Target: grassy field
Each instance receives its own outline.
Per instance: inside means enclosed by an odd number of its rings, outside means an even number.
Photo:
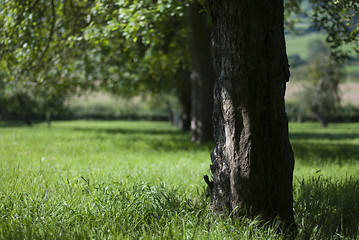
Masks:
[[[286,36],[286,45],[287,55],[298,54],[303,59],[307,60],[310,55],[310,51],[309,46],[311,41],[318,40],[325,42],[325,40],[327,35],[325,33],[321,32],[311,32],[313,33],[303,34],[302,35],[288,34]],[[357,53],[353,50],[353,46],[349,45],[346,46],[344,45],[343,49],[349,52],[352,57],[357,57]],[[352,71],[358,71],[358,69],[357,68],[355,69],[349,69]],[[359,67],[358,66],[357,62],[353,68],[357,67]]]
[[[292,35],[287,35],[286,37],[287,55],[298,54],[303,59],[308,60],[309,54],[310,49],[308,47],[310,42],[316,40],[320,40],[325,41],[325,39],[326,35],[322,33],[310,33],[312,34],[307,34],[302,36]]]
[[[276,233],[275,226],[262,225],[257,222],[244,219],[231,219],[213,216],[208,210],[208,200],[204,195],[205,185],[202,179],[209,171],[211,145],[197,146],[190,144],[188,135],[163,122],[127,122],[74,121],[70,122],[56,122],[48,129],[44,123],[29,127],[0,125],[0,239],[286,239],[283,235]],[[359,124],[331,124],[328,129],[321,129],[318,123],[290,124],[291,139],[296,159],[296,164],[294,181],[295,216],[299,229],[298,239],[358,239],[359,225]]]

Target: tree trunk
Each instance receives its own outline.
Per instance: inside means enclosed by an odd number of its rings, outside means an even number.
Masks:
[[[28,114],[24,114],[23,117],[24,120],[27,126],[31,126],[32,124],[30,117]]]
[[[50,111],[46,111],[46,118],[47,126],[50,127],[51,127],[51,112]]]
[[[179,102],[181,107],[181,127],[182,131],[188,131],[190,130],[191,122],[191,97],[190,88],[189,91],[184,91],[180,94],[179,98]]]
[[[322,80],[321,79],[316,87],[316,88],[311,106],[311,110],[314,116],[321,124],[324,128],[328,127],[328,122],[326,118],[322,113],[320,107],[320,97],[321,93],[323,90],[324,81]]]
[[[278,217],[284,224],[285,228],[295,226],[293,214],[293,201],[292,184],[294,164],[294,158],[288,135],[288,123],[285,111],[284,99],[286,83],[289,79],[289,71],[284,38],[283,0],[266,1],[260,0],[208,0],[213,26],[213,40],[215,55],[215,62],[219,75],[215,82],[214,123],[215,145],[211,155],[212,160],[211,171],[213,175],[213,182],[206,181],[210,186],[211,204],[212,210],[220,212],[231,212],[234,216],[243,215],[251,217],[261,215],[263,219],[269,221]]]
[[[19,104],[20,109],[19,110],[20,115],[22,116],[26,125],[31,126],[32,124],[31,120],[32,110],[30,104],[30,99],[26,94],[18,93],[17,96],[17,100]]]
[[[322,115],[318,109],[319,108],[313,107],[311,109],[314,116],[320,123],[323,128],[327,128],[328,126],[328,122],[326,118],[325,119],[324,115]]]
[[[190,4],[188,11],[188,22],[189,44],[191,68],[192,69],[191,78],[191,131],[192,141],[199,144],[213,140],[213,125],[212,121],[213,105],[213,86],[216,75],[215,74],[213,63],[211,55],[210,39],[207,28],[206,16],[205,12],[199,13],[204,8],[196,1]]]

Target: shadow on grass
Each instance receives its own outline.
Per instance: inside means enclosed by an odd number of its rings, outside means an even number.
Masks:
[[[29,125],[27,125],[22,121],[0,121],[0,128],[15,127],[29,127]],[[30,126],[31,128],[31,125]]]
[[[295,202],[294,206],[297,222],[301,230],[300,235],[300,239],[316,239],[319,237],[322,239],[327,239],[335,237],[340,237],[357,239],[359,232],[358,225],[359,227],[359,179],[349,178],[337,181],[318,176],[305,180],[298,180],[295,189]]]
[[[359,139],[359,134],[355,133],[291,133],[289,138],[295,141],[298,140],[344,140],[344,139],[348,140],[355,139]]]
[[[330,163],[343,164],[349,161],[359,161],[359,148],[358,144],[351,143],[354,139],[359,139],[359,134],[353,133],[344,133],[294,133],[290,134],[290,139],[292,144],[295,157],[304,163],[312,164],[313,162],[322,163]]]
[[[295,157],[300,159],[301,162],[310,164],[314,162],[326,164],[329,163],[344,164],[349,161],[355,161],[355,162],[359,161],[359,146],[352,144],[338,144],[318,143],[314,144],[308,143],[302,143],[292,142],[293,149]]]
[[[97,128],[93,129],[89,128],[73,128],[73,130],[78,131],[91,131],[100,132],[108,134],[116,134],[135,135],[139,135],[137,134],[144,135],[163,135],[180,134],[180,132],[176,130],[172,130],[168,129],[169,130],[163,129],[134,129],[114,128]]]
[[[164,151],[200,151],[204,150],[209,152],[211,149],[213,144],[211,142],[202,145],[198,145],[191,142],[189,132],[182,132],[177,129],[141,129],[109,128],[84,128],[72,128],[72,130],[84,132],[93,133],[92,137],[100,140],[106,136],[103,135],[109,135],[110,138],[115,138],[122,147],[136,148],[140,149],[144,147],[149,148],[153,150]]]

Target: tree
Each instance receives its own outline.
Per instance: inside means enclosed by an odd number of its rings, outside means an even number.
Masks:
[[[110,67],[112,74],[104,78],[101,85],[118,95],[146,93],[158,95],[170,93],[177,96],[182,110],[182,122],[181,126],[183,130],[189,130],[191,118],[190,69],[188,57],[187,34],[183,10],[186,6],[182,3],[163,1],[160,5],[153,2],[121,1],[112,7],[108,5],[102,6],[96,16],[97,22],[89,26],[86,31],[90,33],[89,38],[98,49],[98,39],[105,39],[106,46],[101,46],[107,51],[102,51],[102,63]]]
[[[353,48],[359,54],[359,2],[355,0],[309,0],[310,4],[312,5],[313,13],[311,16],[312,20],[312,23],[317,29],[326,31],[327,35],[326,41],[330,44],[332,57],[339,59],[348,57],[348,52],[343,50],[342,46],[347,44]]]
[[[351,0],[309,0],[308,4],[304,4],[311,9],[305,13],[309,18],[313,27],[320,31],[327,33],[326,44],[321,41],[312,41],[309,46],[309,67],[307,76],[308,83],[300,96],[300,108],[299,112],[309,111],[321,123],[323,127],[327,127],[329,118],[339,112],[338,111],[340,100],[340,95],[338,87],[340,82],[343,78],[343,64],[351,54],[353,49],[359,53],[359,2]],[[286,5],[287,9],[293,9],[292,13],[299,14],[301,13],[300,5],[302,1],[298,0],[287,0]]]
[[[153,2],[123,1],[103,1],[99,0],[79,1],[53,1],[1,1],[0,6],[0,33],[1,49],[0,69],[6,73],[9,78],[5,82],[16,81],[20,84],[28,83],[39,88],[57,88],[59,84],[55,76],[49,76],[51,72],[55,72],[59,75],[66,75],[71,71],[82,74],[82,82],[70,81],[74,84],[62,84],[73,89],[104,88],[109,91],[124,95],[131,95],[146,92],[157,94],[161,92],[178,94],[182,101],[190,84],[184,84],[180,81],[184,79],[189,83],[188,56],[186,49],[187,36],[183,14],[179,13],[184,9],[175,5],[175,9],[169,14],[169,9],[174,6],[165,0],[161,6]],[[188,105],[185,101],[185,109],[188,117]],[[73,70],[74,62],[79,67]],[[172,26],[180,26],[176,30]]]
[[[208,0],[209,11],[212,19],[214,53],[215,63],[219,76],[215,82],[215,97],[213,121],[214,121],[215,145],[211,154],[213,181],[207,180],[210,190],[212,210],[220,212],[229,212],[236,216],[245,215],[252,217],[259,215],[265,220],[269,221],[278,217],[283,223],[285,228],[294,227],[292,182],[294,165],[294,158],[288,135],[288,123],[285,111],[284,100],[286,85],[289,79],[289,71],[285,45],[284,32],[283,1],[241,0]]]
[[[82,30],[88,23],[88,12],[94,2],[90,1],[38,1],[0,1],[0,56],[0,71],[3,76],[5,97],[13,101],[6,101],[8,110],[22,115],[27,124],[31,123],[30,115],[36,114],[46,114],[46,119],[50,124],[50,117],[64,102],[66,95],[75,92],[77,88],[90,88],[95,81],[88,81],[85,74],[86,62],[84,58],[86,46],[86,42],[77,40],[82,38]]]
[[[200,13],[202,7],[196,0],[188,5],[184,3],[171,1],[162,1],[161,3],[128,1],[125,3],[117,3],[114,7],[104,6],[99,14],[96,14],[96,19],[108,19],[104,21],[96,21],[97,24],[89,25],[88,32],[96,32],[96,29],[103,29],[97,32],[101,36],[91,35],[96,39],[106,39],[109,50],[110,60],[107,65],[113,62],[122,62],[115,68],[120,68],[117,84],[115,79],[108,79],[115,91],[122,92],[117,86],[128,82],[131,87],[137,90],[153,92],[174,92],[178,97],[182,110],[183,129],[189,128],[188,120],[191,119],[191,129],[192,141],[200,144],[213,139],[211,118],[213,106],[213,81],[215,74],[211,57],[209,34],[207,30],[207,17],[205,13]],[[115,49],[117,45],[112,43],[124,38],[128,39],[125,43],[127,51],[120,56]],[[120,72],[131,73],[136,76],[136,80],[132,79],[127,80]],[[185,26],[184,13],[187,8],[187,32]],[[141,51],[136,51],[139,46],[143,47]],[[129,57],[122,58],[125,53]],[[128,59],[136,59],[133,63]],[[190,72],[191,70],[191,82],[189,82]],[[122,18],[118,19],[119,14]],[[126,87],[121,90],[129,89]]]
[[[343,48],[343,46],[350,46],[350,49],[359,53],[359,2],[356,0],[307,0],[309,4],[305,4],[305,6],[309,6],[310,10],[309,12],[305,12],[301,9],[303,0],[285,0],[285,6],[286,26],[293,31],[296,20],[294,16],[296,15],[303,14],[308,15],[310,19],[312,27],[313,27],[320,31],[324,30],[327,34],[326,41],[329,45],[331,49],[331,57],[343,60],[349,56],[348,48]]]
[[[191,131],[192,141],[200,144],[208,141],[213,140],[213,125],[212,121],[213,103],[213,87],[216,74],[213,65],[210,43],[210,37],[207,28],[207,17],[205,11],[200,12],[203,8],[199,2],[195,1],[188,8],[188,33],[191,68],[191,79],[192,105],[191,103],[192,110]]]
[[[73,61],[82,62],[81,70],[84,74],[85,84],[73,84],[74,88],[86,88],[90,85],[96,85],[114,93],[124,95],[131,95],[146,92],[150,94],[170,93],[177,95],[182,109],[183,130],[188,129],[191,121],[192,140],[198,143],[202,143],[212,139],[212,124],[211,120],[213,101],[212,95],[214,72],[211,59],[209,35],[207,29],[205,13],[199,13],[201,9],[198,2],[178,2],[169,0],[161,1],[104,1],[100,0],[78,1],[52,1],[19,2],[5,1],[0,4],[0,27],[3,55],[5,60],[1,64],[13,79],[30,82],[39,85],[45,82],[50,89],[53,85],[52,78],[45,78],[49,67],[55,67],[60,72],[66,72],[68,63]],[[189,8],[189,21],[186,23],[184,11]],[[191,43],[191,54],[188,49],[188,43]],[[190,81],[190,71],[192,71],[192,81]],[[192,60],[189,64],[189,54]],[[21,78],[29,76],[27,80]]]
[[[311,84],[306,90],[305,99],[301,102],[306,103],[309,99],[309,107],[314,115],[324,128],[328,126],[328,118],[333,115],[337,111],[340,104],[339,85],[344,76],[342,63],[334,60],[330,56],[330,51],[329,47],[319,40],[311,41],[309,45],[311,54],[311,62],[309,67],[308,78]]]

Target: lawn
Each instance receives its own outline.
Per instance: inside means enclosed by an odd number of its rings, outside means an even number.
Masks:
[[[166,122],[84,121],[70,121],[68,122],[54,122],[51,128],[47,128],[45,124],[37,124],[32,127],[0,125],[0,239],[286,239],[272,227],[244,219],[231,219],[213,216],[208,210],[208,199],[204,197],[205,186],[202,176],[209,173],[211,143],[202,147],[189,143],[189,134],[183,133]],[[296,159],[294,178],[295,217],[299,228],[298,239],[358,239],[359,228],[359,124],[331,124],[329,128],[323,130],[318,123],[290,124],[291,139]]]

